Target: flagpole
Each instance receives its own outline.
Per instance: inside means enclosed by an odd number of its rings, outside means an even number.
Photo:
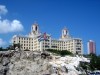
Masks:
[[[44,52],[45,50],[45,39],[44,41]]]
[[[45,50],[46,33],[43,34],[42,36],[40,36],[39,41],[40,42],[40,51],[43,52]],[[44,47],[44,50],[43,50],[43,47]],[[44,46],[43,45],[44,45]]]
[[[42,47],[42,41],[40,41],[40,49],[41,53],[43,48]]]

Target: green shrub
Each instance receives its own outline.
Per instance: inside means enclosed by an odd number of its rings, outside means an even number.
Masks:
[[[51,49],[47,49],[48,52],[49,50],[49,52],[57,54],[62,56],[69,55],[74,55],[72,53],[66,50],[57,50]]]

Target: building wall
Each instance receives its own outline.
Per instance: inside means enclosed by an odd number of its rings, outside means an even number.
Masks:
[[[51,44],[52,42],[51,46],[52,45],[51,49],[62,50],[67,50],[73,53],[79,52],[77,53],[82,54],[83,52],[83,44],[81,39],[71,39],[66,41],[62,40],[52,40]],[[54,47],[53,48],[53,46],[54,46]]]
[[[90,40],[89,41],[87,44],[88,50],[88,54],[93,53],[95,54],[96,52],[96,46],[94,41]]]
[[[29,49],[30,50],[34,50],[34,40],[33,42],[34,38],[25,37],[17,36],[13,38],[13,42],[14,44],[18,44],[18,42],[21,46],[21,49],[24,50]]]

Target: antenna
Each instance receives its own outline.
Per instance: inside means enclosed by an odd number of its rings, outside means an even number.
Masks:
[[[34,24],[37,25],[38,25],[37,21],[34,21]]]

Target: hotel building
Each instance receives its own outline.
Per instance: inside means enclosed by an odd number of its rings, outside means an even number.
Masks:
[[[24,36],[14,35],[12,39],[12,41],[15,45],[16,44],[20,43],[21,47],[22,50],[26,50],[27,49],[33,51],[42,51],[48,49],[63,50],[67,50],[73,53],[83,54],[83,46],[82,39],[78,38],[72,38],[69,34],[69,32],[66,28],[62,29],[62,35],[60,39],[54,39],[50,37],[52,36],[46,33],[42,34],[43,33],[40,33],[39,29],[39,25],[36,23],[34,23],[31,28],[31,31],[28,36]]]

